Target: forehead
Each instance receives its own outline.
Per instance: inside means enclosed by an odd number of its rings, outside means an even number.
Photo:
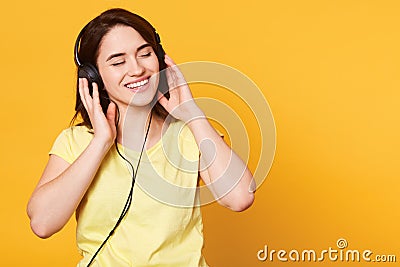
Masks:
[[[138,47],[145,43],[147,43],[144,39],[140,34],[140,33],[133,28],[128,26],[119,25],[112,28],[103,38],[100,44],[99,49],[99,58],[104,57],[110,54],[117,53],[133,51]]]

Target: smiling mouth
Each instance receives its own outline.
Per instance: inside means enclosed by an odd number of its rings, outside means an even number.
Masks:
[[[126,87],[129,89],[137,89],[146,84],[150,81],[149,80],[148,78],[146,79],[144,79],[144,80],[132,83],[125,84],[125,88]]]

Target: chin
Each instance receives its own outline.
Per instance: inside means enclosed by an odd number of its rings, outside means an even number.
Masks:
[[[134,107],[143,107],[151,105],[154,105],[156,102],[156,91],[153,92],[139,93],[134,94],[129,102],[129,106]]]

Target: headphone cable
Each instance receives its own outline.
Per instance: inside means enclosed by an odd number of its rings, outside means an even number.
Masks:
[[[112,235],[113,235],[116,229],[126,215],[131,205],[132,201],[133,190],[138,170],[141,160],[144,149],[147,139],[152,119],[152,112],[151,110],[150,115],[149,122],[147,128],[143,145],[141,150],[136,168],[136,173],[133,166],[130,161],[125,158],[120,152],[118,146],[117,139],[116,137],[114,142],[115,144],[116,150],[120,157],[126,161],[131,167],[132,171],[132,181],[131,186],[128,197],[125,204],[120,216],[113,228],[92,257],[87,266],[88,267],[92,264],[98,254]],[[118,129],[119,119],[119,114],[120,116],[119,110],[117,105],[117,107],[118,115],[116,125],[117,125],[116,129]]]

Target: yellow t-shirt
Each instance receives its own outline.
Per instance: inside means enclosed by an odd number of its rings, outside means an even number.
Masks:
[[[132,203],[128,213],[114,233],[102,249],[91,266],[114,267],[134,266],[203,267],[208,266],[201,252],[203,245],[203,228],[198,195],[196,188],[198,181],[198,167],[199,151],[191,131],[180,121],[174,120],[170,124],[163,136],[153,147],[144,151],[137,174],[133,194]],[[105,157],[90,187],[81,202],[76,212],[77,226],[77,246],[84,258],[77,265],[85,267],[116,223],[122,211],[130,190],[132,179],[131,168],[117,153],[114,145]],[[64,130],[57,138],[49,154],[56,154],[71,164],[82,153],[94,136],[83,126],[74,126]],[[119,150],[132,164],[136,170],[139,152],[130,150],[118,144]]]

